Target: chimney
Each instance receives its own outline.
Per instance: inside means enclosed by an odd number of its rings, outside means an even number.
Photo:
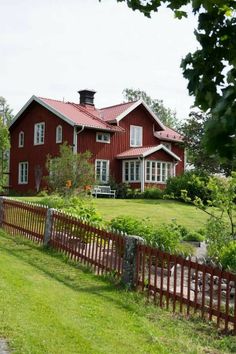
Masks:
[[[94,106],[94,96],[96,92],[97,91],[87,89],[83,89],[85,90],[81,90],[77,92],[80,94],[80,104],[83,105],[89,105]]]

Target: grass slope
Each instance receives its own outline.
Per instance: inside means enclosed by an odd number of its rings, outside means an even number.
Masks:
[[[96,353],[210,353],[236,352],[236,339],[231,337],[222,337],[208,325],[198,320],[192,321],[179,318],[164,310],[146,303],[144,297],[137,294],[120,289],[106,279],[96,276],[66,260],[63,256],[34,244],[29,241],[11,237],[0,230],[0,337],[7,339],[14,353],[47,353],[51,354]]]
[[[193,206],[180,202],[169,200],[159,200],[137,199],[123,199],[101,198],[92,198],[91,201],[104,219],[108,221],[117,216],[126,215],[142,218],[150,218],[150,221],[155,224],[168,223],[175,219],[177,223],[185,226],[191,229],[198,229],[204,226],[207,219],[207,215]],[[41,198],[39,197],[17,197],[15,199],[33,202],[39,202]]]

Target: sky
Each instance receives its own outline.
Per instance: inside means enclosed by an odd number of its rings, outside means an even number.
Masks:
[[[79,102],[79,96],[77,91],[87,88],[96,90],[95,101],[96,107],[100,108],[124,102],[122,91],[126,88],[140,89],[146,91],[152,98],[163,100],[165,106],[175,110],[179,119],[187,118],[194,98],[188,96],[187,81],[183,78],[180,66],[181,59],[188,53],[196,50],[197,44],[193,32],[196,25],[195,19],[190,15],[189,19],[180,20],[174,19],[173,14],[170,10],[163,8],[149,19],[137,11],[133,11],[124,3],[119,3],[115,0],[56,0],[0,0],[0,95],[5,98],[15,114],[17,113],[32,95],[68,101]]]

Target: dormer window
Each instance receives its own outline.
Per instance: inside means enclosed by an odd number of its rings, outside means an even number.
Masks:
[[[23,147],[24,145],[24,133],[22,130],[19,134],[18,143],[18,147]]]
[[[130,125],[130,146],[133,147],[138,147],[142,146],[143,134],[143,127],[139,126]]]
[[[60,125],[59,124],[56,128],[56,143],[62,143],[62,126]]]
[[[98,132],[96,134],[96,142],[109,143],[110,143],[110,133]]]

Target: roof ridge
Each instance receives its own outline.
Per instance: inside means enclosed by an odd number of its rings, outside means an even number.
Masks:
[[[136,101],[130,101],[118,104],[105,107],[101,108],[98,109],[101,110],[102,110],[111,108],[116,107],[127,104],[132,103],[134,103],[138,101],[139,100],[134,100]]]
[[[66,104],[70,103],[69,102],[65,102],[60,100],[50,98],[38,96],[36,96],[40,99],[44,99],[42,100],[46,99],[44,100],[49,100],[58,102]]]
[[[93,119],[97,121],[101,122],[111,129],[113,128],[112,126],[102,119],[97,117],[90,112],[88,111],[83,107],[81,105],[70,102],[67,102],[72,105],[79,110],[80,110],[84,113],[91,117]]]

